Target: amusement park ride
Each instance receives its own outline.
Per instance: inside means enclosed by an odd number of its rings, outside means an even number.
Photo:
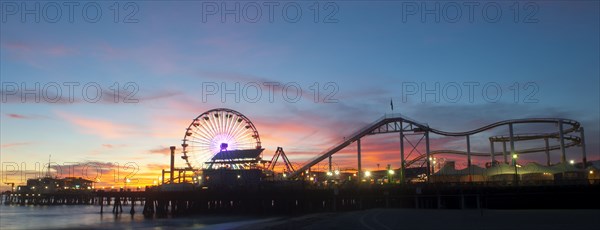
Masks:
[[[399,157],[402,163],[398,170],[388,169],[391,174],[398,172],[399,183],[404,183],[408,168],[421,167],[429,179],[433,174],[431,158],[438,154],[451,154],[465,156],[470,182],[472,173],[477,170],[473,168],[472,157],[490,157],[489,168],[515,167],[515,173],[519,165],[515,162],[519,155],[540,152],[544,152],[546,156],[546,165],[550,168],[550,150],[560,150],[560,164],[567,165],[566,148],[577,146],[581,147],[584,169],[587,163],[585,148],[584,131],[580,123],[574,120],[558,118],[534,118],[499,121],[467,132],[449,132],[438,130],[400,114],[388,114],[355,132],[299,167],[293,165],[281,147],[278,147],[271,160],[264,160],[259,134],[253,123],[244,115],[231,109],[220,108],[207,111],[196,117],[187,128],[182,143],[182,158],[185,162],[185,168],[174,168],[175,147],[171,146],[171,168],[167,171],[163,170],[163,184],[182,182],[205,186],[221,186],[235,184],[250,184],[265,180],[294,180],[303,179],[310,170],[325,159],[329,159],[327,175],[333,175],[332,156],[351,144],[356,143],[356,151],[357,166],[355,177],[360,181],[371,174],[362,168],[361,139],[366,136],[389,133],[399,133]],[[466,142],[466,150],[430,150],[430,134],[451,137],[464,138]],[[471,147],[471,136],[501,127],[508,127],[508,134],[489,137],[490,152],[473,151]],[[554,131],[531,134],[523,134],[514,132],[514,126],[523,124],[553,124],[558,128]],[[516,149],[515,142],[543,140],[544,145],[539,147]],[[417,152],[418,154],[409,159],[405,154],[405,141],[411,149],[409,153]],[[283,162],[283,173],[276,173],[275,168],[280,157]],[[419,142],[413,143],[406,136],[417,136]],[[502,151],[495,151],[497,144],[502,146]],[[557,144],[549,145],[551,139],[557,140]],[[424,151],[416,150],[420,145],[424,145]],[[169,179],[164,179],[165,173],[171,174]],[[336,176],[340,172],[336,170]]]

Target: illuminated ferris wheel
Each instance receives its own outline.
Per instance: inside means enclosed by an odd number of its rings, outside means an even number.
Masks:
[[[261,144],[258,132],[252,122],[244,115],[234,110],[222,108],[207,111],[195,118],[188,127],[182,143],[183,151],[183,158],[188,166],[193,169],[206,169],[209,161],[218,153],[222,151],[232,150],[255,149],[261,149]]]

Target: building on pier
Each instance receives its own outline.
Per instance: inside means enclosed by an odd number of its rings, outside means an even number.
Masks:
[[[26,185],[18,186],[16,192],[19,193],[34,193],[38,194],[51,193],[58,191],[65,190],[89,190],[94,189],[94,181],[89,180],[79,177],[70,177],[62,178],[45,177],[41,178],[28,179]]]

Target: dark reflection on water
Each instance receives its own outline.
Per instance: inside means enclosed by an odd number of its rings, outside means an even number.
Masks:
[[[151,229],[224,229],[243,226],[247,224],[268,221],[273,219],[253,217],[249,216],[211,215],[200,215],[172,218],[145,218],[141,213],[142,206],[136,205],[136,215],[130,215],[127,211],[119,215],[115,215],[110,212],[102,214],[99,213],[99,206],[87,205],[74,205],[38,206],[0,205],[0,229],[70,229],[74,228],[99,229],[130,229],[134,228]]]

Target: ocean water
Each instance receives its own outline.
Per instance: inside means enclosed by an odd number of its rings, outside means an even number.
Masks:
[[[29,205],[25,206],[0,204],[0,229],[4,230],[9,229],[224,229],[239,228],[247,225],[276,220],[278,218],[271,218],[247,216],[219,215],[198,215],[170,218],[145,218],[141,213],[143,206],[136,205],[136,214],[133,215],[129,214],[129,208],[119,215],[114,215],[106,206],[104,214],[100,214],[100,207],[95,205],[67,205],[39,206]]]

